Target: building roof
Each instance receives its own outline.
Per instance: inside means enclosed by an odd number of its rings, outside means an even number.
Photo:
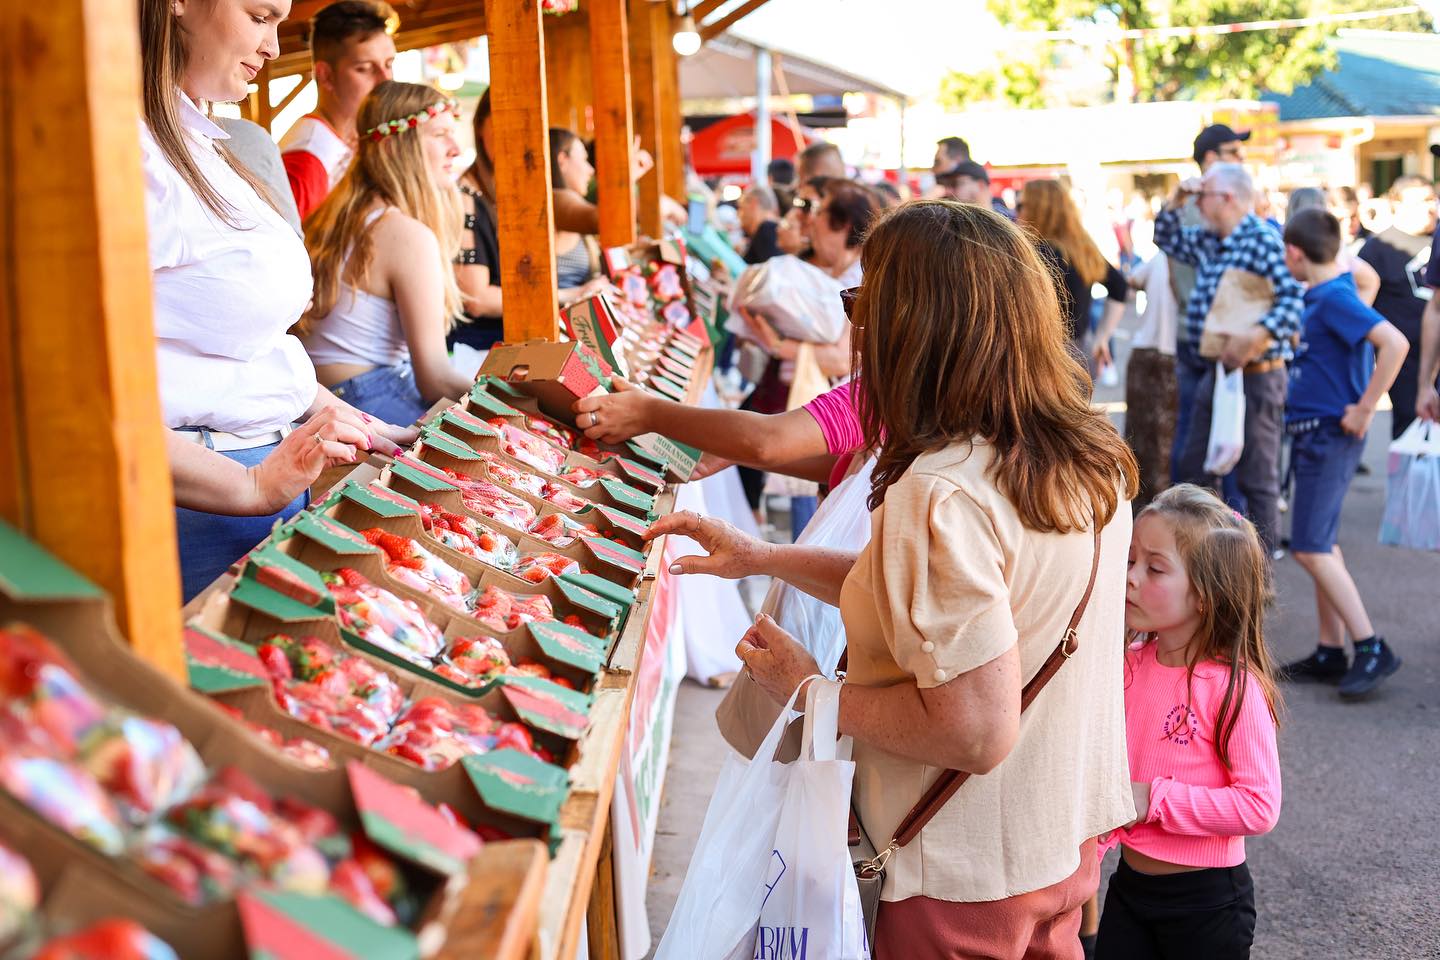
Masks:
[[[1288,95],[1264,93],[1261,100],[1279,104],[1281,122],[1329,118],[1440,115],[1440,35],[1345,29],[1330,42],[1338,58],[1337,68],[1317,76]]]
[[[731,32],[711,39],[696,55],[680,59],[680,93],[684,100],[698,100],[754,97],[756,90],[755,57],[761,45]],[[810,57],[806,57],[771,46],[774,61],[783,73],[790,94],[841,95],[848,92],[871,92],[897,96],[902,95],[886,84]],[[772,94],[777,93],[772,80]]]

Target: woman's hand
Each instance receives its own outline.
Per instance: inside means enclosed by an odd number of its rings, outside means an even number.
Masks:
[[[581,398],[571,406],[577,417],[577,424],[588,438],[606,443],[617,444],[652,431],[650,412],[653,403],[658,399],[635,387],[623,378],[616,377],[611,380],[614,392]]]
[[[780,336],[765,317],[740,306],[739,311],[753,335],[750,339],[772,356],[782,360],[794,360],[798,352],[798,342],[786,339]]]
[[[673,574],[708,574],[727,579],[737,579],[766,572],[773,549],[771,544],[743,533],[727,522],[711,518],[703,518],[694,512],[686,510],[660,518],[645,534],[646,540],[673,533],[692,538],[707,552],[707,556],[685,556],[673,562],[668,570]]]
[[[1112,364],[1113,362],[1109,346],[1109,338],[1097,339],[1092,348],[1092,354],[1097,370],[1101,369]]]
[[[692,471],[689,480],[694,481],[706,478],[734,465],[734,462],[709,453],[703,453],[696,466]]]
[[[1132,782],[1132,791],[1134,803],[1136,810],[1136,818],[1125,825],[1122,829],[1128,829],[1147,820],[1150,802],[1151,786],[1150,782]]]
[[[815,658],[769,616],[762,613],[736,646],[736,654],[745,664],[751,677],[772,700],[783,705],[806,679],[821,672]]]
[[[248,469],[254,515],[261,516],[278,512],[307,489],[328,466],[354,463],[358,460],[357,448],[368,449],[369,438],[365,432],[354,424],[339,410],[332,407],[321,411],[287,435],[261,463]]]
[[[633,183],[638,181],[654,167],[654,157],[640,146],[640,139],[637,135],[633,140],[631,178]]]
[[[339,420],[352,426],[366,437],[363,443],[358,444],[361,448],[392,456],[400,451],[400,445],[408,445],[418,437],[418,429],[413,426],[400,426],[388,423],[366,414],[337,397],[326,387],[318,385],[315,399],[309,411],[309,421],[327,411],[333,411]]]

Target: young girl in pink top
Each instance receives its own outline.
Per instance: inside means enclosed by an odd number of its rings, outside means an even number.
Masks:
[[[1245,862],[1244,837],[1265,834],[1275,825],[1280,810],[1281,783],[1276,744],[1278,698],[1263,635],[1263,617],[1271,596],[1266,555],[1254,527],[1206,490],[1185,484],[1166,491],[1141,512],[1134,525],[1127,582],[1126,625],[1135,640],[1127,654],[1125,699],[1128,749],[1138,819],[1111,835],[1123,849],[1105,901],[1096,948],[1098,958],[1205,958],[1211,960],[1249,957],[1256,916],[1253,885]]]

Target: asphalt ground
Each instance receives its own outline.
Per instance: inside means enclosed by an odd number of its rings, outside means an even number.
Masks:
[[[1389,413],[1380,413],[1374,423],[1364,457],[1371,473],[1355,477],[1345,503],[1339,541],[1377,629],[1404,659],[1404,665],[1365,702],[1341,702],[1333,687],[1298,685],[1283,688],[1285,706],[1279,738],[1284,790],[1280,821],[1271,834],[1246,841],[1257,893],[1258,920],[1253,957],[1280,960],[1323,958],[1440,958],[1440,679],[1440,555],[1378,545],[1377,534],[1384,505]],[[726,747],[713,722],[720,694],[687,681],[680,692],[648,901],[651,925],[657,943],[672,909]],[[1304,571],[1288,555],[1275,564],[1277,601],[1267,620],[1267,639],[1278,662],[1308,654],[1317,640],[1313,586]],[[1098,401],[1118,401],[1121,387],[1099,390]],[[1101,875],[1107,879],[1115,865],[1113,852]]]

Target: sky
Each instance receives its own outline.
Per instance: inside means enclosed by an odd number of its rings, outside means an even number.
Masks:
[[[737,23],[730,32],[740,38],[822,62],[918,97],[933,91],[948,69],[980,69],[993,58],[994,50],[1004,42],[1004,31],[985,9],[984,0],[771,0],[764,6]]]

